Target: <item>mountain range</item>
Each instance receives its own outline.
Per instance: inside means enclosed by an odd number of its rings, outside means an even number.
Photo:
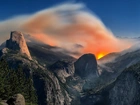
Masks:
[[[10,35],[10,39],[4,42],[0,47],[0,59],[2,63],[3,59],[7,64],[10,71],[14,70],[18,70],[17,76],[19,74],[21,69],[25,75],[21,77],[23,78],[31,80],[30,85],[31,83],[32,93],[34,97],[37,97],[35,101],[31,101],[34,99],[28,100],[25,96],[23,92],[22,88],[21,88],[13,94],[6,97],[2,94],[0,89],[0,94],[1,104],[6,105],[4,104],[13,105],[25,105],[25,103],[28,105],[29,102],[35,105],[140,105],[140,48],[133,49],[135,46],[121,52],[117,52],[111,53],[98,60],[96,58],[94,54],[89,53],[83,55],[77,59],[73,57],[68,53],[63,53],[64,49],[63,51],[61,48],[48,45],[41,43],[30,42],[26,42],[24,38],[24,33],[16,31],[12,31]],[[9,101],[11,96],[16,94],[21,97],[19,94],[22,94],[25,98],[25,102],[17,103],[15,98],[10,104]],[[24,84],[25,88],[28,84]],[[9,76],[5,78],[9,78],[11,76],[7,75]],[[14,83],[14,79],[10,79],[13,81]],[[20,80],[17,78],[18,82]],[[7,94],[6,92],[3,94]]]

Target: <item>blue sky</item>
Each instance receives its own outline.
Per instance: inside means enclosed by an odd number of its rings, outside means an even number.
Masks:
[[[57,4],[59,4],[70,1],[73,1],[78,3],[81,2],[85,3],[88,8],[98,16],[109,29],[111,29],[114,34],[120,36],[140,36],[140,0],[1,0],[0,3],[0,20],[4,20],[14,16],[25,14],[29,14],[48,8]]]

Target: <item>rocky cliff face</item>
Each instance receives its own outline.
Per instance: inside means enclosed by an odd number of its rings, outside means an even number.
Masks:
[[[88,93],[88,94],[81,98],[81,105],[113,105],[140,105],[140,73],[140,63],[137,63],[137,64],[130,67],[126,69],[122,72],[120,76],[118,76],[116,80],[114,82],[110,83],[106,83],[104,88],[100,89],[96,92],[93,92],[93,94],[91,89]],[[101,85],[102,88],[105,85]]]
[[[70,76],[73,76],[75,71],[74,66],[75,65],[71,62],[67,61],[60,61],[60,60],[54,63],[54,64],[50,66],[51,71],[53,71],[58,77],[61,81],[63,83],[65,83],[66,82],[66,78]]]
[[[140,93],[140,73],[139,75],[140,71],[140,64],[135,64],[137,65],[132,66],[124,71],[117,79],[114,86],[110,91],[109,94],[109,98],[111,102],[111,105],[140,105],[140,95],[139,97]]]
[[[9,54],[9,56],[3,56],[12,68],[16,68],[20,65],[27,76],[31,76],[33,81],[34,87],[36,91],[38,99],[38,105],[70,105],[71,99],[69,96],[69,95],[66,90],[62,87],[59,81],[54,74],[47,69],[32,60],[31,62],[30,60],[18,55],[17,56],[15,55]]]
[[[22,33],[21,32],[13,31],[12,30],[10,37],[10,39],[6,41],[6,46],[7,48],[15,51],[18,51],[22,54],[26,54],[24,55],[28,56],[29,59],[32,59],[29,52],[28,48],[26,44],[26,42]]]
[[[62,88],[58,80],[54,75],[54,74],[48,71],[47,71],[43,73],[42,71],[42,73],[39,71],[35,72],[33,74],[34,85],[37,91],[38,98],[39,102],[38,101],[39,105],[70,105],[71,100],[68,94],[65,90],[65,89]]]

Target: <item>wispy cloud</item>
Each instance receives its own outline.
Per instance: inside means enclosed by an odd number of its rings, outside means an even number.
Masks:
[[[128,41],[129,40],[121,39],[121,40],[115,37],[111,31],[105,27],[105,26],[99,18],[93,13],[86,8],[84,4],[63,4],[47,9],[46,9],[30,15],[25,15],[14,17],[11,19],[6,20],[0,22],[0,41],[2,41],[6,38],[8,37],[10,31],[15,30],[22,31],[22,32],[30,34],[30,37],[32,37],[44,43],[52,45],[61,47],[71,52],[80,52],[80,54],[87,53],[93,53],[97,56],[101,53],[106,54],[112,52],[117,52],[127,48],[133,44]],[[75,47],[75,45],[79,45],[83,47]]]

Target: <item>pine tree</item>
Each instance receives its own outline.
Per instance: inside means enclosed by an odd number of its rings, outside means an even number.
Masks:
[[[9,96],[10,92],[10,86],[8,81],[7,80],[7,79],[9,75],[9,70],[8,65],[4,59],[3,59],[1,60],[0,61],[0,97],[5,98],[7,98]]]

